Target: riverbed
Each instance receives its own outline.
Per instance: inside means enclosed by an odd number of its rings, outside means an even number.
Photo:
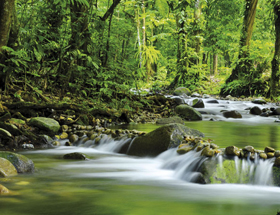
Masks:
[[[249,184],[212,184],[204,185],[191,183],[179,177],[177,172],[173,169],[164,168],[168,157],[174,152],[170,151],[155,158],[143,158],[133,157],[112,152],[106,147],[72,147],[61,146],[53,149],[20,152],[33,160],[37,171],[33,174],[20,175],[6,179],[1,179],[0,183],[9,188],[12,194],[0,197],[1,215],[38,215],[51,214],[70,215],[75,214],[90,215],[109,214],[107,215],[180,214],[200,215],[204,214],[213,215],[231,215],[235,214],[250,215],[258,215],[270,214],[275,215],[280,208],[280,188],[273,186],[264,186]],[[220,121],[210,121],[211,115],[205,115],[203,121],[197,122],[185,122],[186,126],[199,130],[208,138],[221,147],[235,145],[240,148],[250,144],[257,149],[264,149],[265,145],[280,149],[279,140],[280,129],[274,118],[246,117],[242,119],[231,119]],[[63,160],[63,155],[72,152],[80,152],[86,154],[89,159],[85,161]],[[140,124],[136,125],[123,126],[123,128],[142,130],[148,132],[156,129],[159,125],[151,124]]]

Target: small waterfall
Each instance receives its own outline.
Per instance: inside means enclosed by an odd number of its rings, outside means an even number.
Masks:
[[[210,178],[211,183],[229,183],[263,185],[272,185],[272,167],[275,159],[270,159],[264,160],[260,159],[256,152],[254,161],[250,160],[251,153],[248,153],[247,159],[240,159],[236,156],[230,159],[221,155],[211,158],[207,158],[199,154],[201,153],[194,150],[189,152],[183,155],[178,155],[176,151],[178,149],[170,149],[158,156],[156,159],[164,161],[161,167],[163,169],[174,170],[174,177],[188,182],[204,182],[200,180],[201,175],[200,170],[201,165],[206,161],[211,161],[212,166],[216,166],[215,171],[211,173]]]
[[[83,147],[93,147],[98,150],[102,151],[118,153],[122,147],[126,144],[132,144],[129,142],[132,142],[132,139],[127,137],[121,138],[123,139],[116,140],[109,135],[104,135],[104,134],[98,137],[101,138],[98,140],[98,144],[97,142],[97,138],[93,140],[86,140],[85,142],[85,138],[80,141],[79,140],[78,146]]]
[[[200,152],[192,151],[183,155],[179,155],[176,153],[176,149],[170,149],[157,157],[157,159],[162,159],[164,162],[162,166],[163,169],[167,169],[174,170],[174,177],[178,179],[181,179],[188,182],[195,182],[198,178],[200,174],[198,170],[200,166],[207,158],[200,156]]]

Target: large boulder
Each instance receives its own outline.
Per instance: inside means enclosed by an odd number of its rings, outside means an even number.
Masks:
[[[4,158],[1,158],[0,156],[0,177],[7,177],[17,175],[17,171],[13,164],[8,160]]]
[[[56,134],[59,131],[60,127],[59,123],[55,120],[50,118],[42,117],[35,117],[31,119],[28,124],[31,126],[34,126],[39,128],[51,134],[52,135]]]
[[[4,151],[0,151],[0,157],[6,159],[12,163],[16,169],[18,173],[30,173],[34,172],[35,169],[34,164],[32,160],[23,155],[14,153],[12,152]]]
[[[187,105],[183,105],[185,104],[181,105],[180,105],[175,108],[175,112],[179,115],[184,119],[192,121],[195,121],[202,120],[202,116],[200,112],[199,112],[193,108]]]
[[[184,94],[190,96],[191,93],[189,89],[185,87],[180,87],[175,89],[173,94],[177,96],[183,95]]]
[[[189,128],[180,124],[173,123],[175,124],[170,124],[160,127],[153,131],[142,136],[136,137],[131,144],[127,152],[128,155],[143,156],[156,156],[170,148],[176,147],[180,145],[185,136],[195,136],[204,137],[203,133],[197,130]]]

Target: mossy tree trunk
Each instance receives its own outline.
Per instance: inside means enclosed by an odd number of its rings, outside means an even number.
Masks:
[[[280,3],[275,3],[274,10],[275,21],[274,19],[275,26],[275,50],[273,59],[271,63],[272,65],[271,81],[270,92],[270,96],[273,97],[277,96],[277,91],[278,93],[280,74],[279,75],[280,56]]]
[[[239,55],[238,60],[239,58],[239,62],[237,65],[233,70],[231,75],[230,76],[226,81],[226,83],[232,82],[234,80],[238,79],[240,75],[242,76],[249,73],[251,69],[253,64],[252,64],[251,60],[248,59],[249,57],[250,39],[251,41],[253,31],[253,27],[256,14],[256,10],[258,2],[258,0],[246,0],[244,16],[243,24],[240,41],[240,46]]]
[[[5,51],[3,50],[3,46],[7,46],[11,45],[11,46],[15,44],[17,36],[17,25],[16,27],[17,22],[15,10],[15,1],[13,0],[1,0],[0,3],[0,64],[6,65],[5,64],[6,58],[7,57]],[[4,70],[4,67],[0,65],[0,88],[1,86],[4,91],[6,85],[7,79],[7,75]]]

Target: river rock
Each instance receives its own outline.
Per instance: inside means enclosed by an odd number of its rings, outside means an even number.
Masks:
[[[275,152],[275,149],[271,147],[267,147],[269,146],[265,147],[264,152],[267,153],[271,152]]]
[[[204,137],[204,134],[197,130],[189,128],[180,124],[175,123],[173,124],[169,124],[161,127],[157,129],[142,136],[136,137],[133,141],[127,153],[128,155],[145,156],[156,156],[170,148],[176,147],[180,145],[184,138],[184,136],[195,136]]]
[[[189,144],[180,144],[177,150],[178,155],[179,154],[183,154],[187,153],[193,149],[193,146]]]
[[[184,104],[185,103],[184,99],[178,96],[174,97],[172,97],[177,105]]]
[[[33,173],[35,169],[34,164],[32,160],[23,155],[14,153],[12,152],[4,151],[0,151],[0,157],[4,158],[8,160],[13,164],[16,169],[18,173]]]
[[[34,126],[39,128],[51,134],[52,135],[54,135],[59,131],[60,127],[59,123],[55,120],[50,118],[42,117],[34,117],[27,123],[31,126]]]
[[[273,158],[275,153],[273,152],[268,152],[267,155],[268,158]]]
[[[223,112],[223,116],[226,118],[242,118],[242,116],[238,111],[234,110],[230,111],[225,111]]]
[[[275,155],[273,156],[277,157],[280,157],[280,151],[278,149],[276,152],[275,150]]]
[[[191,93],[189,89],[185,87],[178,87],[180,88],[176,88],[174,91],[173,95],[178,96],[185,94],[185,95],[189,96]]]
[[[255,106],[250,109],[250,114],[255,115],[261,115],[262,111],[258,106]]]
[[[185,104],[181,105],[180,105],[175,108],[175,112],[184,119],[192,121],[195,121],[202,120],[202,116],[200,112],[199,112],[193,108],[187,105],[183,105]]]
[[[275,160],[274,165],[276,166],[280,166],[280,157],[277,157]]]
[[[166,124],[175,123],[184,124],[184,121],[182,120],[183,119],[177,116],[173,116],[175,117],[164,118],[158,119],[156,122],[156,124]]]
[[[17,175],[17,171],[13,164],[8,160],[4,158],[0,157],[0,177],[5,177]]]
[[[75,134],[73,134],[69,136],[69,141],[72,143],[76,142],[77,140],[78,142],[79,136]]]
[[[64,132],[62,132],[60,136],[60,139],[67,139],[68,137],[68,133]]]
[[[63,158],[63,159],[67,159],[80,160],[87,160],[86,156],[84,154],[76,152],[72,153],[69,153],[64,155]]]
[[[228,146],[225,150],[225,154],[229,156],[240,156],[240,150],[235,146]]]
[[[0,184],[0,195],[3,194],[9,194],[10,192],[6,187]]]
[[[275,108],[272,112],[273,115],[280,115],[280,108],[278,107],[279,108]]]
[[[253,153],[254,151],[254,147],[252,146],[246,146],[241,150],[245,152],[249,152]]]
[[[210,99],[212,100],[207,100],[206,103],[215,104],[219,104],[218,100],[214,99]]]
[[[68,125],[62,125],[61,128],[63,132],[67,132],[69,128]]]
[[[197,94],[196,92],[192,94],[191,97],[201,98],[202,97],[198,92]]]
[[[204,148],[201,153],[201,156],[209,157],[213,157],[215,155],[215,151],[208,146]]]
[[[256,99],[252,101],[252,103],[257,104],[266,104],[266,101],[263,99]]]
[[[205,107],[204,103],[202,99],[194,99],[192,102],[192,107],[195,108],[204,108]]]
[[[259,155],[260,158],[265,160],[266,158],[267,160],[267,154],[263,152],[262,151]]]

